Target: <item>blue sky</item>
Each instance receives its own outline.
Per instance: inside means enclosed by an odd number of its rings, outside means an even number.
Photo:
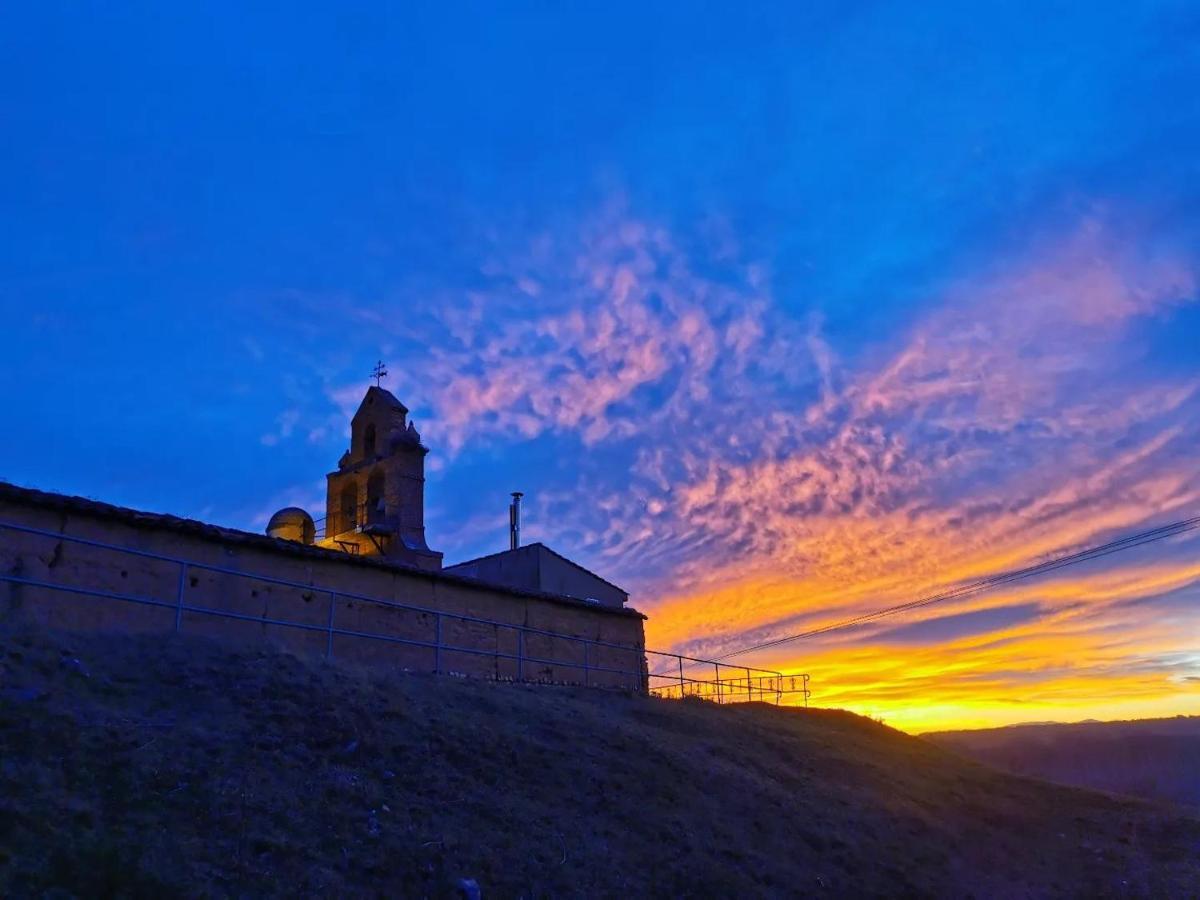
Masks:
[[[5,363],[0,479],[255,529],[287,502],[313,506],[346,441],[345,421],[379,357],[430,445],[429,542],[455,559],[504,546],[507,491],[528,491],[528,532],[633,588],[659,643],[713,653],[816,616],[874,604],[1193,510],[1200,365],[1200,101],[1200,15],[1192,4],[842,4],[800,9],[795,5],[578,4],[279,6],[45,4],[0,13],[0,347]],[[1188,702],[1177,654],[1200,645],[1185,566],[1164,583],[1147,573],[1196,549],[1187,545],[1152,558],[1111,599],[1114,611],[1160,586],[1176,642],[1149,632],[1116,663],[1095,649],[1095,671],[1150,669],[1173,688],[1129,695],[1135,710],[1172,710]],[[929,628],[931,654],[982,628],[998,640],[1017,627],[1074,635],[1084,620],[1057,619],[1052,597],[1004,595],[944,614],[973,628]],[[905,626],[896,642],[910,649],[923,632]],[[869,685],[844,702],[870,708]],[[1046,703],[1076,709],[1048,686]]]

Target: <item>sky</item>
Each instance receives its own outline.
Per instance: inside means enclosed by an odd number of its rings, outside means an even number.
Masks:
[[[626,587],[646,615],[648,646],[709,658],[1200,512],[1200,12],[1193,3],[655,4],[109,4],[10,4],[0,15],[0,246],[0,480],[258,531],[285,504],[322,512],[324,479],[348,444],[348,422],[380,358],[428,444],[427,539],[452,562],[506,547],[508,492],[526,491],[525,532]],[[738,658],[753,666],[811,674],[814,704],[847,707],[908,730],[1200,713],[1200,540],[1193,534],[907,615]]]

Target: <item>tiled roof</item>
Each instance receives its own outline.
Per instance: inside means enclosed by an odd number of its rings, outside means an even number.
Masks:
[[[628,596],[629,592],[583,566],[557,552],[542,542],[535,542],[518,547],[515,551],[511,549],[494,553],[455,563],[446,568],[454,568],[463,567],[530,548],[538,547],[579,570]]]

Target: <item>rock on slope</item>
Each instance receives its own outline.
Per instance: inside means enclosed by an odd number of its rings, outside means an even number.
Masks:
[[[0,896],[29,896],[57,890],[85,896],[254,895],[453,896],[460,879],[476,880],[485,896],[869,896],[1190,895],[1200,883],[1200,822],[1177,811],[1001,774],[870,721],[843,712],[671,702],[581,689],[517,686],[442,677],[379,673],[179,638],[65,636],[0,631]]]

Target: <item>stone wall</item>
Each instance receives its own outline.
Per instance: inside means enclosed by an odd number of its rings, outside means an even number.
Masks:
[[[643,616],[632,609],[615,610],[548,595],[502,588],[447,574],[421,570],[171,517],[136,512],[89,501],[0,484],[0,575],[164,603],[165,607],[0,580],[0,621],[30,621],[68,630],[172,632],[178,615],[181,632],[269,646],[305,656],[332,655],[415,670],[453,672],[478,676],[579,683],[642,690],[645,684]],[[619,647],[586,646],[569,638],[586,638]],[[66,539],[79,538],[124,548],[120,551]],[[437,645],[439,634],[444,648],[394,642],[398,639]],[[187,565],[123,550],[187,560]],[[620,670],[615,672],[584,671],[585,653],[588,666]],[[5,524],[51,532],[46,535],[17,530]],[[454,614],[490,621],[486,623],[454,618]]]

